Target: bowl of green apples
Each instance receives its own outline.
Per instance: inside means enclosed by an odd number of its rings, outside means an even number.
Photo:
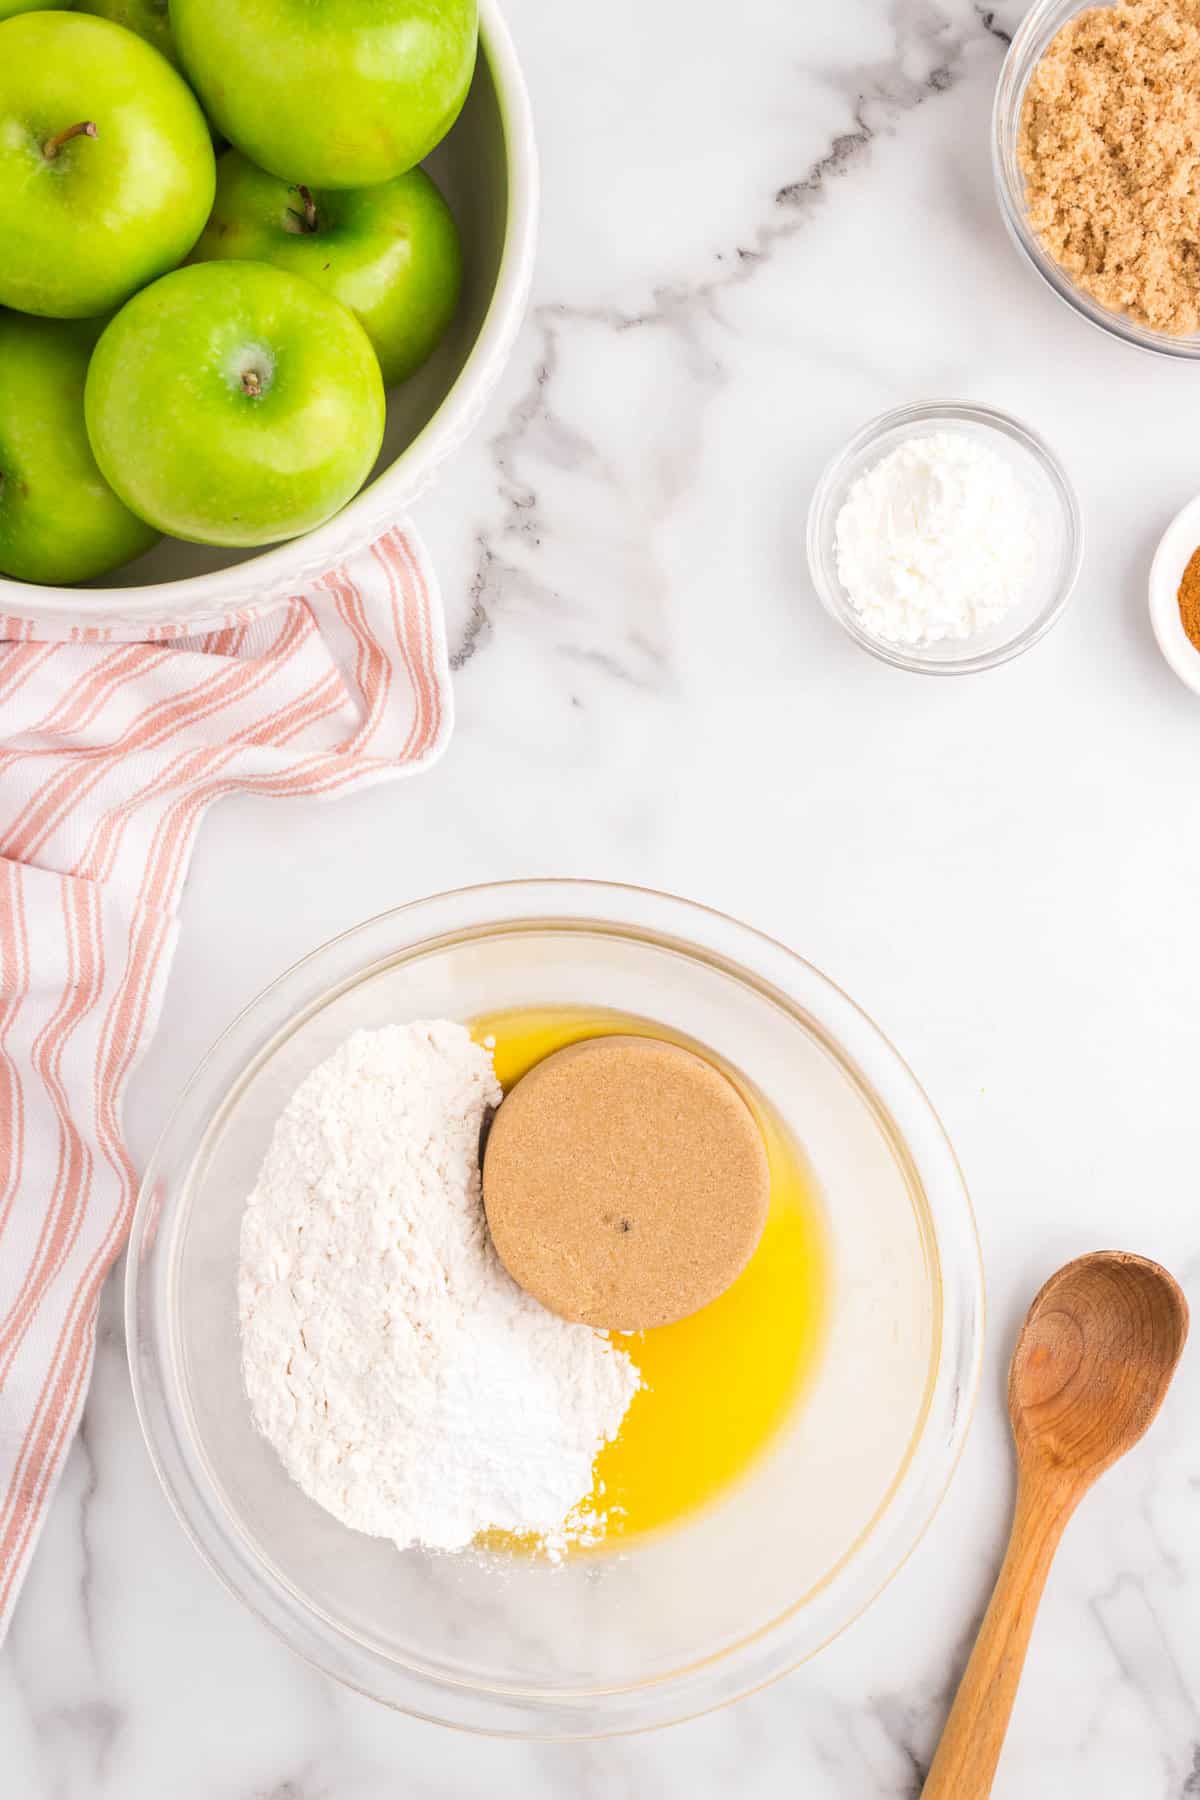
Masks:
[[[394,523],[474,424],[510,353],[528,294],[536,233],[537,167],[528,95],[496,0],[168,0],[88,0],[58,7],[0,0],[0,614],[47,624],[131,630],[172,622],[198,626],[292,593]]]

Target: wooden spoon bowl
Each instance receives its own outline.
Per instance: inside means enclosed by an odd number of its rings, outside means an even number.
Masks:
[[[1046,1283],[1031,1306],[1014,1352],[1009,1384],[1009,1408],[1018,1461],[1017,1503],[1007,1554],[923,1792],[923,1800],[985,1800],[990,1793],[1040,1597],[1064,1528],[1083,1495],[1097,1478],[1140,1440],[1159,1410],[1187,1339],[1188,1307],[1178,1283],[1159,1265],[1128,1253],[1098,1252],[1068,1264]]]
[[[1033,1302],[1016,1346],[1009,1380],[1009,1408],[1019,1461],[1037,1460],[1044,1480],[1073,1492],[1076,1502],[1089,1485],[1142,1437],[1159,1409],[1186,1341],[1189,1309],[1176,1281],[1158,1265],[1128,1253],[1098,1252],[1069,1263],[1046,1283]]]

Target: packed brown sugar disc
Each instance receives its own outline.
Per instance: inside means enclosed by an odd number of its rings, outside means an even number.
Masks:
[[[761,1237],[769,1202],[769,1168],[755,1116],[729,1079],[699,1056],[672,1043],[630,1036],[613,1036],[571,1045],[540,1062],[513,1087],[494,1116],[482,1164],[484,1204],[495,1247],[514,1280],[559,1316],[605,1329],[637,1330],[663,1325],[692,1314],[725,1292],[745,1266]]]

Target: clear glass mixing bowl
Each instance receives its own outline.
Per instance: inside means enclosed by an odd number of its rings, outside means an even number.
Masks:
[[[965,1437],[979,1378],[984,1310],[978,1239],[958,1163],[925,1095],[892,1046],[842,992],[790,951],[725,917],[665,895],[588,883],[537,881],[459,891],[377,917],[315,952],[276,981],[228,1028],[190,1083],[149,1165],[138,1204],[128,1260],[127,1321],[134,1392],[151,1457],[184,1526],[218,1575],[282,1637],[321,1669],[392,1706],[461,1728],[557,1738],[615,1733],[667,1723],[741,1696],[810,1656],[863,1610],[916,1544],[944,1492]],[[826,1207],[835,1272],[829,1331],[821,1369],[771,1452],[717,1505],[664,1534],[559,1566],[494,1554],[426,1556],[348,1531],[295,1488],[250,1421],[240,1379],[235,1283],[241,1211],[277,1116],[303,1075],[354,1028],[425,1016],[461,1018],[527,1005],[604,1007],[647,1016],[719,1051],[771,1104],[805,1150]]]

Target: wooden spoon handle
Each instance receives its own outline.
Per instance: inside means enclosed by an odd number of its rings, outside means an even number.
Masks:
[[[1073,1506],[1071,1498],[1039,1482],[1021,1482],[1009,1545],[990,1603],[960,1685],[922,1793],[922,1800],[986,1800],[991,1791],[1036,1614],[1048,1572]]]

